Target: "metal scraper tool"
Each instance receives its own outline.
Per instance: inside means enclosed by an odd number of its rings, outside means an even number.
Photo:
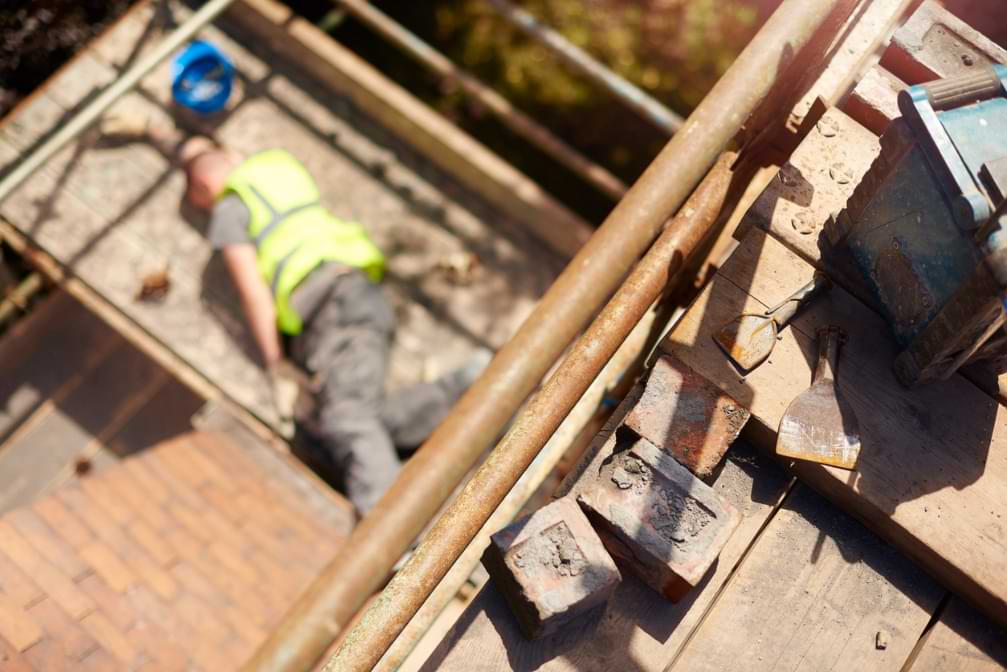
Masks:
[[[855,466],[861,449],[859,425],[855,413],[838,388],[835,380],[839,349],[846,337],[838,327],[830,326],[818,330],[819,356],[812,385],[791,402],[780,422],[776,450],[779,456],[812,461],[852,470]]]
[[[823,291],[829,288],[831,284],[827,277],[817,272],[814,279],[778,305],[762,314],[744,314],[740,315],[720,329],[714,337],[715,341],[741,370],[747,372],[757,367],[769,357],[776,343],[778,334],[802,307]]]

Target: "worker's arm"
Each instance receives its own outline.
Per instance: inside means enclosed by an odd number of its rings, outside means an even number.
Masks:
[[[271,370],[282,358],[281,344],[276,324],[276,311],[272,293],[260,274],[256,264],[256,251],[253,243],[224,245],[222,254],[229,273],[238,291],[246,317],[254,339],[263,357],[264,366]]]

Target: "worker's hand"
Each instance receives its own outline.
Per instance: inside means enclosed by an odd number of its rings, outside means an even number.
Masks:
[[[292,438],[294,433],[294,411],[299,393],[299,387],[298,382],[293,376],[289,375],[289,365],[284,366],[280,363],[269,368],[268,373],[273,403],[279,419],[279,425],[278,429],[281,435],[288,439]]]

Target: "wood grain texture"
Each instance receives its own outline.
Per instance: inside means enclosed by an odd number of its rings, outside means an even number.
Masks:
[[[945,591],[901,554],[805,486],[796,486],[760,537],[670,671],[705,672],[744,668],[745,672],[841,670],[886,671],[898,672],[920,637]],[[887,643],[883,649],[876,646],[879,632]]]
[[[1002,571],[1006,535],[1001,516],[1007,502],[1007,410],[961,376],[911,391],[901,388],[890,369],[897,350],[882,319],[837,286],[788,326],[769,361],[745,377],[740,376],[713,343],[712,334],[735,314],[769,308],[811,279],[814,269],[765,233],[754,229],[662,345],[753,411],[746,433],[762,448],[772,453],[779,419],[790,400],[809,385],[816,354],[814,335],[818,327],[836,323],[850,334],[839,361],[837,381],[859,418],[863,447],[856,473],[807,463],[792,463],[794,473],[869,525],[935,575],[945,585],[969,598],[1002,623],[1007,623],[1007,578]]]
[[[938,621],[927,635],[907,672],[999,672],[1007,669],[1007,629],[999,627],[958,597],[952,597]]]
[[[511,612],[491,581],[476,596],[425,664],[423,670],[551,670],[555,671],[662,670],[673,660],[754,538],[772,514],[790,482],[771,461],[740,442],[734,446],[711,486],[742,513],[742,522],[703,581],[679,604],[670,604],[626,571],[603,617],[575,622],[554,636],[534,642],[524,639]],[[588,465],[577,480],[581,484],[593,477],[599,463],[611,454],[616,436],[605,430],[592,447]]]

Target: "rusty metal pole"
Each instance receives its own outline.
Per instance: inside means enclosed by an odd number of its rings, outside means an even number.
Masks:
[[[506,0],[488,0],[500,15],[531,38],[539,42],[554,53],[564,62],[606,90],[669,135],[678,131],[684,123],[684,119],[661,103],[569,41],[566,37],[546,26],[528,12],[513,5]]]
[[[529,338],[532,334],[548,342],[541,328],[577,329],[568,321],[571,305],[583,309],[583,293],[589,285],[599,294],[607,294],[636,258],[686,198],[794,58],[831,14],[836,0],[785,0],[593,237],[545,297],[538,310],[497,357],[487,374],[465,397],[419,455],[412,481],[400,480],[386,499],[430,502],[429,492],[446,487],[434,474],[448,464],[455,465],[462,451],[455,440],[498,428],[487,415],[501,416],[515,407],[502,405],[505,392],[512,400],[514,376],[521,374],[525,390],[533,382],[525,365],[529,357],[546,357]],[[426,536],[403,569],[394,578],[343,643],[327,670],[367,670],[376,662],[454,562],[619,344],[699,236],[698,227],[679,226],[669,230],[660,247],[624,286],[542,390],[522,412],[501,443]],[[483,444],[471,440],[464,451],[477,454]],[[554,311],[562,311],[563,320],[557,324]]]
[[[513,132],[531,143],[614,200],[619,200],[628,188],[619,178],[572,147],[536,121],[513,106],[509,101],[474,77],[458,68],[446,57],[372,5],[368,0],[333,0],[358,19],[447,81],[454,83],[467,95],[481,104]]]
[[[245,669],[300,672],[313,666],[368,597],[386,581],[392,567],[497,436],[560,355],[615,289],[704,175],[793,58],[828,17],[837,0],[785,0],[692,115],[550,288],[535,310],[414,457],[407,462],[395,483],[346,541],[341,552],[306,591]],[[347,669],[367,669],[377,661],[474,535],[521,472],[524,457],[507,465],[497,450],[491,464],[506,469],[498,482],[471,506],[471,497],[465,500],[468,518],[459,517],[457,504],[435,526],[436,535],[429,536],[339,650]],[[527,413],[516,427],[527,429]],[[361,658],[348,661],[354,649]]]
[[[711,231],[730,186],[734,154],[727,154],[721,159],[668,227],[585,333],[580,337],[551,378],[526,406],[509,431],[421,543],[407,565],[393,579],[326,665],[325,672],[371,670],[415,612],[434,588],[457,556],[457,544],[464,548],[555,431],[596,376],[695,249]]]

